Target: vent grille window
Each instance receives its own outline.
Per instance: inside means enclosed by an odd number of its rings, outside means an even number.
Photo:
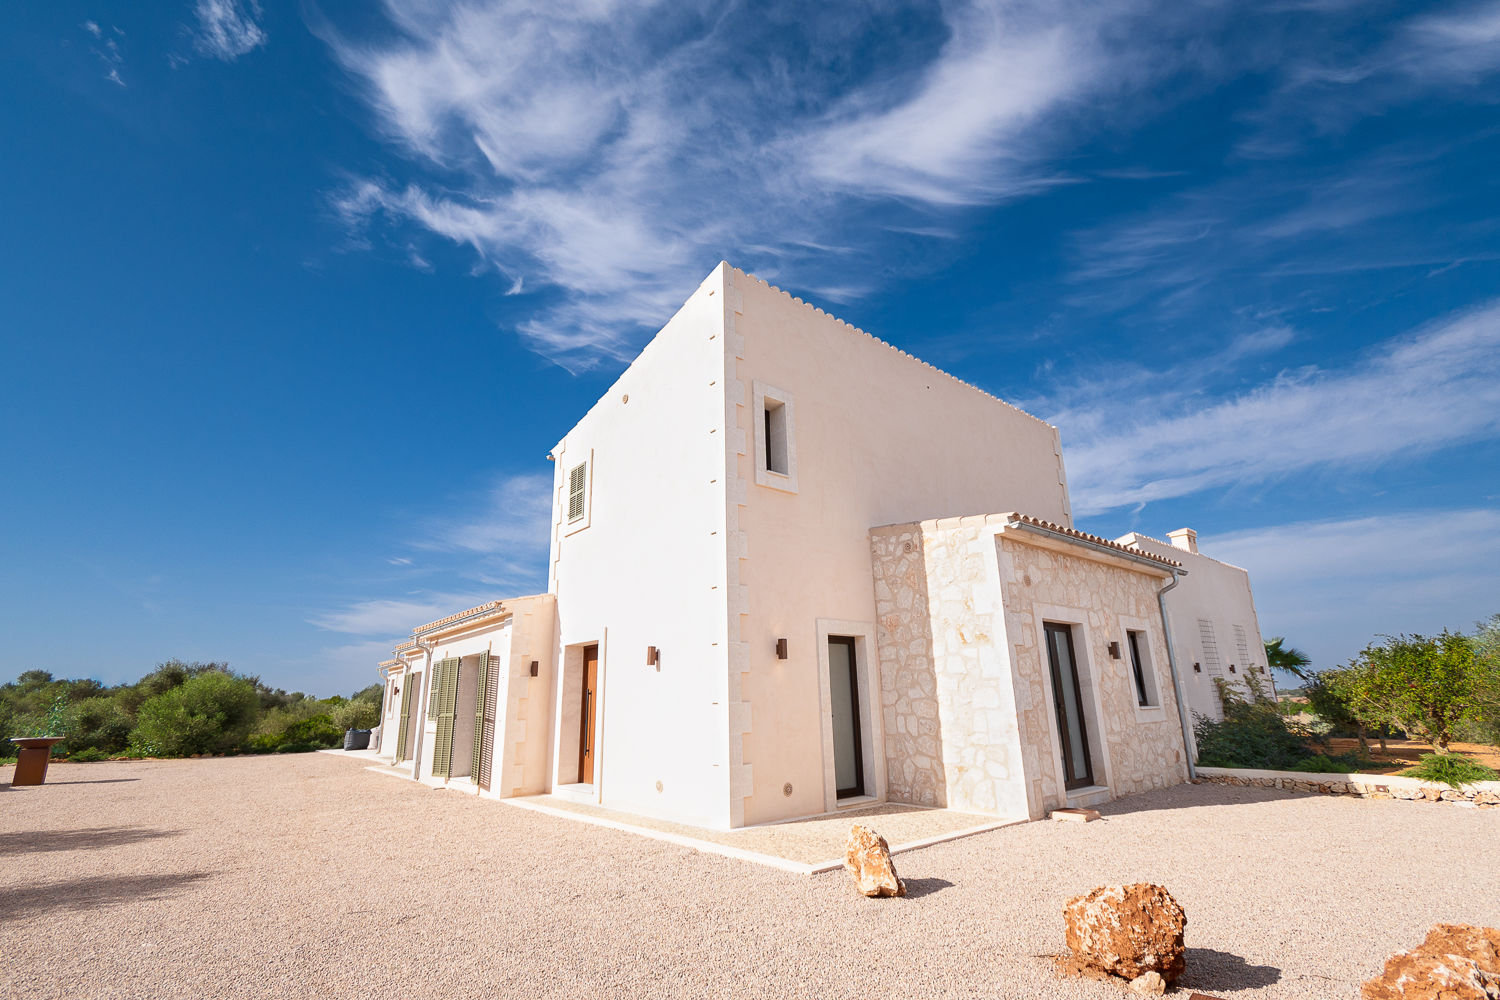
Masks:
[[[1204,664],[1210,677],[1224,677],[1224,672],[1217,645],[1214,629],[1211,620],[1199,618],[1198,622]]]
[[[1250,669],[1250,654],[1245,629],[1239,625],[1233,625],[1232,629],[1236,645],[1239,665],[1248,673]]]
[[[575,522],[582,519],[586,512],[587,470],[587,463],[581,463],[572,469],[569,476],[567,519],[569,523]]]

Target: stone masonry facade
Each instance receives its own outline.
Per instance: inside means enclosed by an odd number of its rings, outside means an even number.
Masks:
[[[1040,547],[1027,536],[1003,531],[1002,516],[983,516],[891,526],[871,531],[888,798],[894,801],[1036,818],[1065,803],[1047,661],[1040,634],[1042,619],[1074,624],[1075,650],[1086,675],[1085,694],[1096,780],[1115,797],[1182,782],[1188,775],[1156,597],[1165,577],[1094,557]],[[1138,712],[1128,662],[1109,657],[1109,642],[1124,642],[1122,620],[1146,633],[1151,662],[1159,667],[1157,707]]]

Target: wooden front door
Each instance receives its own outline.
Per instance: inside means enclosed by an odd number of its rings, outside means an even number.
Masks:
[[[580,730],[579,783],[592,784],[594,780],[595,757],[597,750],[596,730],[598,673],[598,645],[592,645],[585,648],[584,653]]]
[[[1094,784],[1085,717],[1071,627],[1054,623],[1044,623],[1044,627],[1065,776],[1065,789],[1070,790]]]

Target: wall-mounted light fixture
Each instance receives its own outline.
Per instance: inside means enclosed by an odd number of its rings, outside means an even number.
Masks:
[[[1201,673],[1201,664],[1196,661],[1193,665],[1193,669],[1195,673]]]
[[[660,667],[658,647],[654,646],[648,646],[647,649],[646,659],[647,665],[655,666],[659,672]]]
[[[1229,673],[1236,673],[1236,667],[1233,663],[1229,667]]]
[[[788,658],[788,642],[786,638],[778,638],[776,641],[776,656],[778,660],[784,660]]]
[[[530,663],[530,676],[535,677],[539,676],[539,661],[533,659]]]
[[[1108,648],[1109,654],[1112,659],[1120,659],[1121,657],[1120,645],[1118,641],[1110,641]]]

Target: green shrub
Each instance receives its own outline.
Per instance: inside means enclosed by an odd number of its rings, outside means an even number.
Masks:
[[[290,742],[281,745],[275,748],[275,753],[300,753],[313,752],[321,748],[310,743],[302,743]]]
[[[1318,754],[1298,762],[1286,769],[1293,771],[1311,773],[1345,773],[1358,772],[1373,762],[1356,754],[1341,755],[1330,757],[1323,754]]]
[[[315,748],[342,745],[344,730],[338,727],[327,714],[319,714],[294,724],[285,730],[283,743],[308,744]]]
[[[1225,698],[1223,706],[1224,719],[1219,722],[1200,715],[1194,725],[1200,766],[1286,770],[1311,755],[1304,744],[1304,737],[1293,729],[1274,704],[1263,701],[1246,702],[1233,698]]]
[[[335,727],[341,734],[350,729],[372,729],[379,720],[379,708],[377,702],[361,699],[355,699],[336,705],[330,710],[329,715]]]
[[[73,702],[64,713],[61,733],[66,739],[56,748],[76,761],[80,752],[95,750],[106,755],[121,753],[126,749],[133,724],[114,698],[107,696],[97,696]]]
[[[73,762],[92,762],[101,761],[109,759],[109,754],[97,748],[89,747],[69,754],[67,759]]]
[[[190,677],[180,685],[153,696],[141,705],[137,725],[130,738],[131,749],[143,755],[177,757],[200,753],[221,752],[244,743],[259,706],[256,690],[250,682],[218,671],[208,671]]]
[[[1445,754],[1422,754],[1417,765],[1401,771],[1401,775],[1433,782],[1444,783],[1456,788],[1479,781],[1490,781],[1500,779],[1500,775],[1493,769],[1465,756],[1453,753]]]

